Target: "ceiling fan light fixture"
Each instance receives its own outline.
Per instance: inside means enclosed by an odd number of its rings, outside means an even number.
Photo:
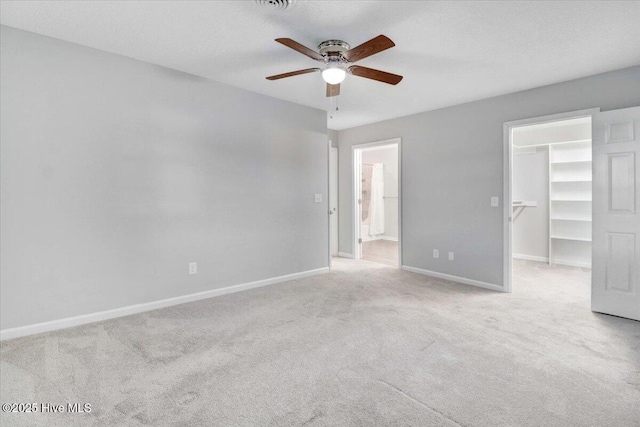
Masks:
[[[342,83],[346,77],[346,71],[342,68],[337,66],[333,66],[326,69],[322,71],[322,76],[326,83],[334,85]]]
[[[330,98],[340,95],[340,85],[345,79],[347,73],[355,76],[377,81],[391,85],[396,85],[404,78],[400,75],[356,65],[351,64],[395,46],[389,38],[384,35],[380,35],[354,48],[344,41],[335,39],[327,40],[319,44],[317,50],[313,50],[289,38],[277,38],[275,41],[306,56],[323,64],[319,67],[309,68],[266,77],[267,80],[276,80],[321,71],[323,79],[326,83],[326,97]],[[263,2],[269,2],[273,0],[255,0]]]

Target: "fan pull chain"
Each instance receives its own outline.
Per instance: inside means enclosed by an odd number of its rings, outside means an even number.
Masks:
[[[339,112],[338,100],[339,96],[329,97],[331,106],[330,107],[329,118],[332,119],[333,117],[333,112],[335,111],[336,113]],[[335,100],[335,109],[334,106],[334,98]]]

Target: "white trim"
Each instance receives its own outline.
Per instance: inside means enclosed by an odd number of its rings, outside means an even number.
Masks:
[[[409,266],[403,265],[402,268],[403,270],[411,272],[425,275],[450,281],[464,284],[487,289],[500,292],[506,292],[503,287],[495,284],[457,276],[442,273],[431,271]]]
[[[327,138],[327,180],[326,205],[327,207],[325,211],[327,215],[327,227],[328,233],[327,240],[328,248],[327,259],[327,263],[329,270],[331,269],[332,257],[332,233],[330,208],[331,196],[331,163],[332,143],[331,139]]]
[[[561,265],[575,267],[586,268],[591,269],[591,265],[590,263],[578,262],[566,260],[557,260],[557,259],[553,261],[554,266],[555,265]]]
[[[505,292],[512,292],[512,223],[513,207],[511,187],[512,165],[512,161],[511,126],[507,123],[503,123],[503,161],[504,165],[503,178],[503,195],[502,199],[503,203],[503,284]]]
[[[367,242],[381,240],[393,241],[398,242],[398,237],[387,236],[381,235],[377,235],[372,237],[371,236],[367,237],[362,237],[362,242]]]
[[[590,116],[599,113],[600,108],[591,108],[582,110],[506,122],[503,125],[503,162],[504,164],[503,177],[503,266],[504,274],[503,278],[504,290],[507,292],[512,292],[512,192],[511,178],[512,172],[512,153],[511,134],[513,128],[518,127],[549,122],[560,121],[575,118]]]
[[[559,265],[575,267],[586,268],[591,268],[591,263],[578,262],[567,260],[554,260],[553,265]],[[516,259],[549,263],[549,257],[543,257],[535,256],[520,254],[513,254],[513,258]]]
[[[355,146],[351,146],[351,168],[352,188],[351,201],[353,208],[352,216],[351,220],[352,224],[352,243],[353,259],[361,259],[360,246],[358,239],[361,238],[361,207],[358,201],[358,196],[361,182],[359,182],[357,177],[360,173],[361,153],[357,150]]]
[[[327,185],[328,189],[327,204],[329,237],[328,241],[329,247],[329,262],[328,260],[329,269],[331,269],[331,263],[333,255],[332,252],[334,242],[332,236],[332,217],[335,216],[338,226],[336,231],[338,243],[337,245],[339,251],[339,217],[338,200],[339,194],[335,194],[336,202],[336,212],[331,213],[332,206],[331,205],[332,194],[331,187],[331,166],[333,154],[335,152],[336,161],[335,168],[335,174],[336,188],[339,189],[339,153],[338,148],[332,146],[332,140],[329,138],[328,143],[329,147],[328,152],[328,183]]]
[[[531,261],[544,262],[548,263],[549,259],[548,257],[544,257],[536,256],[521,254],[517,254],[513,253],[513,258],[518,259]]]
[[[19,327],[0,330],[0,341],[72,327],[140,313],[186,303],[257,288],[329,272],[328,266],[321,268],[262,280],[215,289],[151,302],[139,304],[77,316]]]
[[[340,257],[353,259],[355,258],[353,254],[342,252],[338,252],[338,256]]]
[[[392,145],[397,145],[398,153],[398,231],[399,237],[397,241],[399,242],[398,249],[398,268],[402,267],[402,170],[402,141],[400,137],[368,143],[357,144],[351,146],[352,188],[351,187],[353,209],[351,221],[352,221],[352,232],[353,258],[357,259],[361,259],[360,247],[358,240],[360,232],[360,207],[357,202],[357,197],[359,185],[358,181],[356,177],[358,170],[357,166],[360,161],[360,154],[363,149],[372,148],[379,146]]]

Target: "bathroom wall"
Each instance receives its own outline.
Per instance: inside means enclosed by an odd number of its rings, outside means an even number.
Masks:
[[[398,150],[396,146],[393,147],[385,147],[380,149],[370,150],[366,150],[362,152],[362,162],[367,164],[384,163],[385,209],[385,232],[382,237],[385,239],[394,240],[398,240],[398,200]],[[371,174],[371,168],[363,167],[366,176],[368,171],[369,181]]]

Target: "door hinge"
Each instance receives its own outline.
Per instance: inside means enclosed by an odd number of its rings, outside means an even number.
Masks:
[[[362,244],[362,238],[359,238],[358,241],[359,244]]]
[[[358,199],[358,204],[362,204],[362,199]]]

